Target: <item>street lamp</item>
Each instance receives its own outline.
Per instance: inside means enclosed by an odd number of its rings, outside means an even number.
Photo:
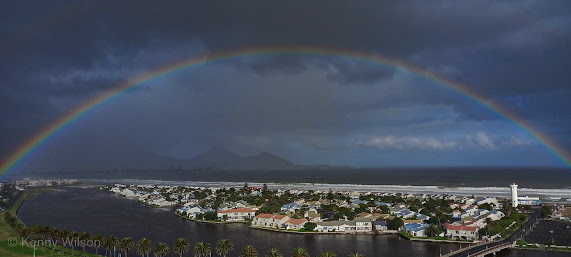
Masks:
[[[553,237],[554,231],[552,230],[549,231],[551,235],[551,244],[554,245],[554,238]]]

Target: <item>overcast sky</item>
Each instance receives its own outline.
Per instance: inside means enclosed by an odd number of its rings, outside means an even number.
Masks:
[[[397,59],[454,79],[502,104],[540,129],[569,152],[571,144],[571,1],[561,1],[202,1],[25,1],[5,1],[0,4],[0,113],[0,156],[6,156],[49,123],[92,96],[134,76],[188,57],[244,48],[287,45],[336,48],[370,52]],[[361,166],[470,166],[474,165],[561,166],[561,162],[538,141],[512,123],[468,98],[406,70],[394,69],[347,57],[304,54],[277,54],[242,57],[210,63],[158,78],[122,94],[85,115],[54,136],[19,165],[19,169],[64,169],[94,167],[131,167],[155,155],[185,159],[222,144],[237,154],[245,155],[268,151],[298,163]]]

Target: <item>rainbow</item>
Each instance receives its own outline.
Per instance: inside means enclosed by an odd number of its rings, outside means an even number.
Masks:
[[[486,97],[473,89],[459,82],[423,68],[409,64],[399,60],[382,56],[374,53],[327,48],[301,47],[261,47],[217,52],[213,54],[206,54],[195,57],[186,58],[168,65],[141,74],[99,93],[81,104],[71,111],[55,120],[35,134],[16,149],[0,163],[0,175],[4,175],[25,158],[35,149],[53,135],[60,131],[80,117],[124,91],[151,80],[181,70],[210,62],[249,56],[275,54],[303,54],[346,57],[370,62],[389,67],[408,71],[435,82],[439,83],[460,94],[474,100],[507,120],[512,122],[521,129],[529,134],[541,143],[546,149],[554,154],[567,168],[571,168],[571,154],[540,130],[535,128],[532,124],[496,102],[491,101]]]

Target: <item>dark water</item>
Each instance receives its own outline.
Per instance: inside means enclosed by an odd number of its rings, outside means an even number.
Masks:
[[[298,183],[302,182],[313,183],[397,185],[420,185],[487,187],[504,187],[514,182],[522,187],[533,188],[571,188],[571,170],[562,168],[512,168],[470,167],[454,168],[447,167],[443,168],[380,168],[358,169],[324,169],[281,171],[200,171],[170,170],[155,171],[143,170],[115,171],[111,172],[101,171],[77,172],[73,171],[63,172],[41,173],[28,174],[22,173],[16,174],[20,177],[39,177],[90,179],[133,179],[183,181],[196,181],[261,182]]]
[[[252,244],[262,253],[273,247],[279,248],[284,253],[290,253],[294,248],[299,246],[307,248],[313,256],[325,249],[333,250],[340,256],[345,256],[354,251],[364,252],[369,256],[437,256],[441,247],[444,253],[460,246],[453,244],[444,244],[416,242],[401,239],[397,236],[349,235],[307,235],[289,234],[251,229],[245,224],[205,224],[188,221],[174,216],[172,212],[152,208],[98,190],[88,189],[65,188],[60,190],[40,195],[22,205],[18,215],[26,225],[44,224],[79,231],[85,231],[107,235],[115,235],[119,237],[131,236],[135,239],[148,236],[155,243],[161,241],[171,244],[179,237],[187,237],[192,244],[203,239],[213,245],[220,238],[230,238],[237,250],[248,244]]]
[[[368,256],[438,256],[440,250],[444,253],[458,248],[459,244],[445,244],[418,242],[413,242],[391,235],[304,235],[280,233],[251,229],[242,224],[205,224],[188,221],[174,216],[170,210],[161,210],[144,206],[134,201],[125,199],[106,192],[95,189],[86,189],[66,187],[53,190],[37,196],[23,204],[18,214],[26,225],[35,225],[44,224],[61,228],[66,228],[76,231],[87,231],[93,234],[98,233],[120,237],[130,236],[137,240],[142,237],[148,237],[155,243],[160,241],[172,244],[178,237],[186,237],[192,244],[204,240],[213,245],[221,238],[228,238],[235,244],[235,249],[239,249],[248,244],[252,244],[261,252],[260,257],[270,248],[278,248],[287,256],[294,248],[299,246],[307,248],[313,257],[325,249],[329,249],[341,256],[346,256],[352,252],[358,251],[364,253]],[[508,251],[497,256],[563,256],[565,255],[518,250],[520,251]],[[237,256],[236,250],[231,256]]]

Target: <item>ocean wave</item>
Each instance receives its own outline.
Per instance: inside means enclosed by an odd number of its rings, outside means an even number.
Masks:
[[[265,184],[272,189],[295,190],[318,190],[325,191],[329,190],[338,191],[355,191],[363,193],[367,192],[419,194],[441,194],[465,196],[511,197],[509,184],[505,187],[455,187],[431,186],[395,185],[379,185],[357,184],[340,184],[318,183],[269,183],[247,182],[249,186],[257,187],[261,187]],[[199,181],[182,181],[160,180],[122,179],[118,180],[102,179],[81,180],[87,183],[113,184],[117,183],[122,184],[151,185],[168,185],[210,187],[242,187],[245,182],[221,182]],[[553,197],[560,197],[563,199],[571,198],[571,189],[551,189],[529,188],[519,188],[517,193],[521,196],[534,196],[542,198]]]

